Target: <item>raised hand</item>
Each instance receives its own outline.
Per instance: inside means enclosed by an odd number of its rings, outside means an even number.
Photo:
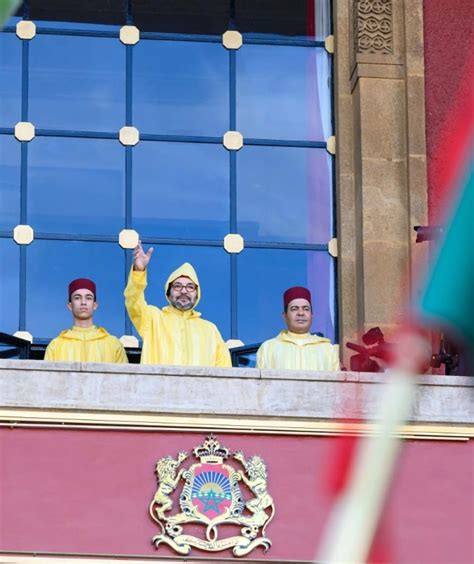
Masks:
[[[134,250],[134,257],[133,270],[140,271],[144,271],[147,267],[154,249],[151,246],[145,254],[140,240]]]

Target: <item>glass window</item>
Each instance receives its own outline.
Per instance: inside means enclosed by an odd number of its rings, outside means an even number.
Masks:
[[[332,236],[332,167],[331,158],[325,149],[316,149],[246,146],[237,154],[237,203],[238,231],[246,240],[297,243],[326,244]]]
[[[92,2],[71,2],[36,0],[29,0],[30,10],[30,16],[32,20],[64,21],[65,22],[80,22],[124,25],[126,21],[125,7],[127,3],[122,0],[95,0]]]
[[[133,7],[134,22],[141,30],[174,33],[207,34],[221,34],[230,27],[230,20],[233,19],[239,31],[259,36],[314,38],[323,38],[328,35],[330,10],[328,0],[310,0],[306,1],[282,0],[269,2],[242,0],[231,2],[224,2],[220,0],[201,0],[197,2],[189,2],[189,0],[156,0],[152,2],[134,2]]]
[[[20,223],[20,171],[21,145],[12,135],[0,135],[0,230],[10,230]]]
[[[150,41],[144,40],[139,42],[134,49],[133,80],[133,122],[141,132],[180,135],[222,136],[228,128],[229,113],[228,70],[228,52],[219,44],[169,41]]]
[[[324,49],[265,45],[244,45],[237,53],[237,129],[247,138],[325,141],[331,134],[330,60],[329,56]]]
[[[312,332],[322,332],[329,339],[334,340],[334,271],[333,260],[326,252],[262,249],[252,249],[246,248],[238,257],[237,289],[238,293],[238,336],[246,344],[257,343],[276,336],[285,326],[282,318],[283,306],[283,294],[286,289],[293,286],[306,286],[312,291],[313,319]]]
[[[142,236],[171,238],[222,239],[229,231],[229,155],[222,145],[150,142],[140,142],[133,150],[133,226]]]
[[[96,325],[105,327],[110,333],[119,337],[125,333],[125,314],[123,293],[125,281],[125,252],[117,243],[97,243],[66,241],[53,241],[35,240],[27,249],[27,282],[26,305],[27,314],[26,327],[36,338],[51,338],[72,325],[71,314],[66,306],[68,300],[67,289],[72,279],[85,277],[94,280],[97,286],[97,298],[99,308],[94,316]]]
[[[125,48],[117,39],[107,38],[39,35],[31,42],[30,51],[29,116],[37,128],[56,128],[70,130],[118,131],[125,123]]]
[[[132,5],[134,24],[142,30],[169,33],[206,34],[222,34],[228,27],[230,8],[230,2],[219,0],[201,0],[197,1],[181,0],[165,0],[139,1],[135,0]]]
[[[308,0],[304,1],[282,0],[267,2],[254,2],[247,0],[235,0],[235,19],[237,27],[241,32],[254,37],[294,38],[315,39],[320,40],[329,35],[330,11],[329,0]]]
[[[21,79],[22,43],[14,33],[0,33],[0,127],[13,127],[19,121],[21,121]]]
[[[179,245],[162,245],[154,247],[154,252],[148,269],[148,287],[146,291],[146,300],[150,304],[161,308],[169,304],[165,298],[165,283],[170,274],[177,268],[185,262],[190,262],[197,272],[201,290],[201,299],[195,310],[201,312],[203,318],[215,323],[226,341],[230,336],[230,257],[223,248]],[[144,244],[144,251],[148,250],[150,245]]]
[[[8,239],[0,238],[0,263],[2,266],[2,273],[0,277],[0,331],[5,333],[12,334],[19,329],[19,280],[20,258],[20,247],[10,238]]]
[[[107,140],[72,138],[38,137],[29,145],[28,174],[28,219],[35,230],[45,232],[116,235],[124,228],[124,184],[125,150],[117,140]]]

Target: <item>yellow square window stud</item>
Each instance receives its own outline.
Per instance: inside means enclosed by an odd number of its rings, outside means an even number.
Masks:
[[[240,48],[243,44],[243,38],[240,32],[233,30],[228,30],[223,34],[222,38],[222,42],[225,48],[232,50],[236,50]]]
[[[139,239],[139,234],[135,230],[131,229],[123,229],[119,234],[119,244],[122,248],[127,249],[134,249],[138,245]]]
[[[330,136],[326,141],[326,149],[329,154],[334,155],[336,154],[336,137],[334,136]]]
[[[244,346],[244,344],[241,340],[237,339],[229,339],[226,341],[226,345],[228,349],[231,349],[239,347]]]
[[[13,231],[13,238],[16,243],[20,245],[29,245],[34,239],[34,231],[31,226],[27,225],[17,225]]]
[[[328,243],[328,252],[332,257],[336,258],[338,255],[338,242],[337,238],[332,238]]]
[[[35,136],[35,128],[33,124],[29,122],[18,122],[15,126],[15,132],[14,134],[16,139],[20,141],[31,141]]]
[[[132,335],[123,335],[119,339],[123,346],[127,348],[138,348],[139,346],[138,338]]]
[[[223,144],[226,149],[231,150],[240,150],[244,144],[244,140],[243,136],[240,132],[236,131],[227,131],[223,137]]]
[[[136,145],[139,141],[139,133],[138,129],[132,126],[125,126],[120,129],[119,134],[119,139],[122,144],[126,146],[132,146]]]
[[[140,38],[140,32],[138,28],[134,26],[123,26],[120,30],[120,35],[119,33],[120,40],[123,44],[128,45],[134,45],[139,42]]]
[[[227,252],[231,254],[237,254],[241,252],[244,248],[244,241],[243,237],[239,234],[227,234],[224,239],[224,247]]]
[[[28,341],[31,343],[33,342],[33,336],[27,331],[17,331],[12,335],[14,336],[21,339]]]
[[[17,23],[16,28],[16,35],[21,39],[25,40],[29,40],[33,39],[36,35],[36,25],[32,21],[24,20],[26,21],[21,21]]]
[[[330,54],[333,54],[334,52],[334,36],[332,35],[330,35],[325,38],[324,43],[326,51]]]

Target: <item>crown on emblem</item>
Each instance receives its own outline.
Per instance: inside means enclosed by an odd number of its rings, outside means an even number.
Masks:
[[[194,448],[193,454],[203,462],[214,463],[220,463],[229,456],[229,449],[220,446],[220,444],[216,438],[213,434],[210,434],[202,444]]]

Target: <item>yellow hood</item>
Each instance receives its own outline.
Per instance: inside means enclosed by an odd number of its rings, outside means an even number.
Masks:
[[[201,294],[199,282],[196,272],[191,264],[187,262],[183,264],[170,274],[165,284],[165,296],[169,304],[168,291],[169,286],[173,281],[182,276],[188,277],[197,287],[197,296],[196,301],[192,309],[194,309],[198,304],[200,300]]]

